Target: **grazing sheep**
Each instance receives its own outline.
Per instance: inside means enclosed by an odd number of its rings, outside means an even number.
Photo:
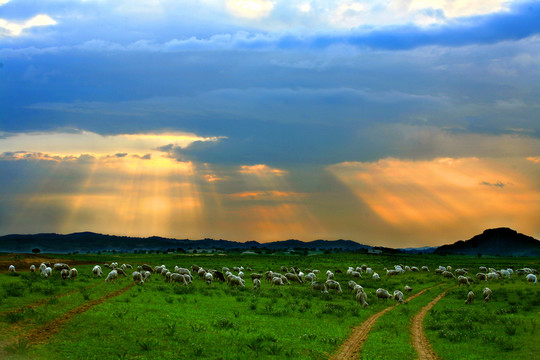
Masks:
[[[116,283],[116,282],[118,278],[118,274],[117,270],[112,270],[108,275],[106,279],[105,278],[105,282],[111,282]]]
[[[464,275],[468,272],[463,269],[456,269],[455,272],[456,275]]]
[[[281,266],[280,270],[283,272],[288,272],[288,271],[287,267],[283,266]]]
[[[458,287],[462,284],[469,286],[470,286],[469,280],[465,277],[460,275],[458,278]]]
[[[422,266],[422,271],[429,272],[429,268],[426,266]]]
[[[52,269],[51,267],[47,267],[41,272],[41,276],[42,276],[46,278],[50,277],[52,274]]]
[[[207,273],[205,269],[201,268],[199,268],[199,270],[197,272],[198,276],[201,278],[205,277],[206,273]]]
[[[392,296],[387,290],[380,288],[376,290],[377,301],[378,300],[379,302],[379,299],[384,299],[385,301],[390,298],[392,298]]]
[[[304,280],[308,282],[312,282],[316,280],[316,275],[313,273],[311,272],[307,274],[304,278]]]
[[[45,263],[41,263],[39,267],[39,269],[40,275],[47,267],[47,265]]]
[[[492,290],[486,287],[485,289],[484,287],[483,294],[484,300],[485,302],[489,302],[491,300],[492,296]]]
[[[387,270],[387,277],[388,277],[394,276],[399,274],[401,273],[397,270]]]
[[[327,280],[326,283],[328,289],[336,290],[338,293],[342,293],[342,290],[340,285],[339,282],[332,280]]]
[[[317,275],[321,272],[317,269],[314,269],[312,272],[316,275]]]
[[[401,304],[403,303],[403,293],[399,290],[395,290],[393,294],[394,301],[396,301]]]
[[[100,266],[99,265],[95,265],[92,271],[93,274],[99,276],[97,277],[101,277],[102,275],[102,270]]]
[[[254,278],[253,281],[253,289],[256,290],[260,289],[261,283],[260,279],[258,278]]]
[[[269,270],[265,272],[265,280],[267,281],[271,281],[273,277],[273,272]]]
[[[14,273],[16,272],[15,267],[14,265],[10,265],[9,267],[9,271],[10,273]]]
[[[179,274],[186,275],[190,275],[191,277],[191,271],[190,273],[189,269],[185,268],[175,268],[175,272]]]
[[[322,292],[327,293],[327,287],[325,283],[317,281],[313,281],[311,282],[312,290],[318,290]]]
[[[69,275],[68,277],[73,280],[74,279],[78,276],[78,272],[76,268],[71,268],[69,271]]]
[[[172,273],[170,280],[173,282],[179,283],[187,286],[188,284],[185,275],[176,273]]]
[[[405,266],[405,271],[408,272],[412,271],[410,267],[409,266]]]
[[[32,264],[30,267],[30,272],[35,272],[36,268],[36,266]]]
[[[351,291],[357,286],[359,286],[355,281],[351,280],[348,283],[348,290],[352,290]]]
[[[239,270],[238,275],[240,278],[244,279],[244,274],[241,270],[240,272]]]
[[[364,290],[362,286],[358,285],[356,285],[354,289],[355,299],[356,301],[361,303],[363,308],[365,308],[370,305],[367,302],[367,295]]]
[[[357,271],[353,271],[352,273],[351,271],[351,276],[353,277],[362,278],[361,274],[359,274],[361,273]]]
[[[480,272],[487,273],[488,271],[487,267],[483,266],[480,266],[479,269]]]
[[[116,268],[115,270],[117,271],[118,275],[121,275],[125,277],[128,275],[120,268]],[[165,273],[162,274],[165,275]]]
[[[59,271],[64,270],[64,269],[69,271],[70,269],[70,268],[67,264],[61,263],[55,263],[53,267],[54,272],[55,271]]]
[[[486,274],[482,273],[478,273],[477,272],[476,277],[478,280],[482,280],[487,281],[487,278]]]
[[[256,279],[260,279],[258,280],[262,279],[263,275],[264,274],[252,273],[250,276],[252,280]]]
[[[153,269],[150,265],[144,264],[142,266],[142,270],[146,271],[150,271],[148,272],[153,273]]]
[[[198,272],[200,268],[200,266],[193,264],[191,267],[193,272]]]
[[[532,274],[528,274],[526,277],[526,280],[529,282],[534,282],[532,283],[537,284],[537,279],[536,275]]]
[[[474,300],[474,295],[473,291],[469,291],[468,295],[467,296],[467,301],[466,299],[465,304],[472,304],[472,303]]]
[[[282,286],[284,285],[283,281],[281,277],[274,277],[271,282],[272,286]]]
[[[447,266],[446,270],[448,271],[452,271],[452,267],[451,266]]]
[[[327,278],[327,280],[333,279],[334,278],[334,274],[329,270],[326,272]]]
[[[439,268],[437,268],[436,270],[435,268],[435,273],[437,274],[441,274],[445,271],[447,270],[443,270]]]
[[[419,272],[419,268],[415,266],[412,266],[411,269],[412,272]]]
[[[454,278],[455,280],[455,275],[453,274],[449,271],[443,271],[442,273],[443,277],[448,278]]]
[[[136,284],[143,285],[144,283],[143,276],[140,272],[136,271],[135,270],[132,274],[133,279]]]
[[[149,271],[142,271],[141,273],[143,278],[143,282],[144,280],[145,282],[150,278],[151,274],[151,272]]]
[[[69,270],[65,269],[62,269],[61,272],[61,278],[64,280],[68,278],[69,274]]]
[[[499,279],[500,275],[496,272],[491,272],[487,274],[487,279],[492,280],[492,279],[494,280]]]
[[[301,278],[297,275],[292,273],[288,273],[284,276],[289,280],[293,282],[297,282],[301,284],[303,284],[303,282]]]
[[[507,270],[500,270],[500,273],[502,277],[511,278],[510,272]]]
[[[489,272],[495,273],[496,271],[496,269],[490,267],[489,270]]]
[[[229,285],[233,285],[243,287],[245,287],[245,283],[243,279],[237,276],[231,274],[229,278]]]
[[[372,276],[373,280],[380,280],[380,278],[379,274],[375,272]]]
[[[214,277],[215,278],[220,281],[224,282],[226,281],[223,273],[216,270],[212,273]]]
[[[127,265],[125,264],[123,264],[119,267],[125,272],[127,268]]]
[[[408,293],[412,291],[412,288],[407,285],[404,287],[405,294],[406,293]]]
[[[206,282],[209,286],[212,283],[213,277],[212,273],[208,272],[205,274]]]
[[[365,272],[367,272],[365,273],[369,275],[373,274],[373,270],[370,268],[366,268]]]

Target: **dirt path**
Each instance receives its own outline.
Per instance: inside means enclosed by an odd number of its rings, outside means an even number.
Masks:
[[[110,299],[118,296],[124,293],[134,286],[134,282],[119,290],[114,291],[102,297],[90,301],[68,311],[64,314],[46,324],[31,330],[18,338],[26,340],[30,344],[34,344],[46,342],[46,341],[57,333],[65,323],[75,316],[81,314],[102,303]],[[14,338],[0,343],[3,346],[0,349],[0,359],[5,355],[3,348],[7,345],[9,345],[17,342]]]
[[[420,310],[420,311],[413,319],[411,327],[413,345],[418,354],[418,360],[436,360],[440,358],[433,352],[427,339],[424,334],[423,329],[423,320],[428,311],[440,300],[443,298],[450,289],[449,287],[434,299],[427,305]]]
[[[339,349],[330,359],[333,360],[338,360],[355,359],[359,357],[363,343],[366,341],[368,334],[372,327],[378,319],[380,317],[397,306],[397,303],[373,315],[365,321],[358,327],[356,327],[351,335]],[[405,300],[407,302],[423,294],[428,290],[441,285],[441,284],[423,290]]]

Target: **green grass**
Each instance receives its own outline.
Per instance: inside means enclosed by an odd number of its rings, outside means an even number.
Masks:
[[[363,255],[346,253],[303,257],[278,255],[267,256],[217,255],[212,256],[119,254],[113,255],[69,255],[80,260],[96,259],[95,264],[115,261],[121,263],[161,265],[189,267],[193,264],[216,269],[238,266],[251,267],[255,273],[270,269],[277,271],[281,266],[320,269],[319,279],[324,279],[326,270],[341,269],[344,273],[335,275],[344,290],[343,294],[312,292],[308,284],[273,288],[265,281],[258,292],[253,292],[250,272],[246,271],[246,289],[229,288],[217,281],[208,286],[197,277],[189,287],[165,283],[160,275],[155,275],[142,286],[135,286],[125,293],[107,301],[71,319],[45,344],[33,345],[21,344],[6,353],[13,358],[23,352],[28,358],[115,359],[199,359],[327,359],[350,334],[353,328],[392,303],[377,302],[374,291],[381,286],[390,291],[401,289],[407,284],[413,288],[413,293],[442,282],[451,285],[456,281],[442,279],[434,273],[435,266],[441,265],[474,269],[483,264],[498,268],[512,265],[538,267],[537,259],[517,259],[437,256]],[[119,279],[118,284],[104,283],[104,278],[98,279],[90,275],[92,265],[78,266],[79,276],[75,281],[63,281],[58,278],[46,279],[23,273],[19,278],[0,273],[0,311],[14,309],[41,299],[48,299],[47,303],[34,309],[20,312],[0,320],[11,336],[21,335],[64,314],[71,309],[124,287],[132,282],[131,277]],[[380,318],[365,344],[363,353],[364,359],[395,358],[409,358],[413,355],[407,330],[409,319],[444,288],[439,286],[405,305],[399,306]],[[347,266],[359,266],[366,263],[381,275],[381,281],[375,281],[369,276],[355,280],[365,288],[370,306],[363,310],[346,289],[349,278],[345,273]],[[529,310],[529,320],[523,319],[529,333],[538,320],[538,304],[530,303],[515,311],[517,303],[514,295],[502,300],[501,289],[492,288],[500,303],[492,310],[495,317],[510,318]],[[417,266],[428,265],[432,271],[428,273],[408,273],[387,279],[383,267],[391,268],[395,264]],[[496,335],[521,336],[520,324],[507,321]],[[517,294],[528,295],[530,287],[521,280],[510,281]],[[522,350],[515,347],[505,350],[503,358],[498,351],[488,353],[492,359],[507,358],[507,354],[523,354]],[[465,288],[448,293],[448,299],[463,305]],[[460,323],[460,316],[437,319],[445,324]],[[454,345],[430,329],[440,343]],[[54,296],[76,291],[65,297]],[[468,337],[465,343],[473,343]]]

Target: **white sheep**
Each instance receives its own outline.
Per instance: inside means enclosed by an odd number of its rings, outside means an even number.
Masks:
[[[105,278],[105,282],[111,282],[116,283],[116,282],[118,278],[118,274],[117,270],[112,270],[108,275],[106,279]]]
[[[468,272],[463,269],[456,269],[455,272],[456,275],[464,275]]]
[[[50,277],[52,274],[52,269],[51,267],[47,267],[41,272],[41,276],[42,276],[46,278]]]
[[[532,283],[537,284],[537,279],[536,275],[532,274],[528,274],[526,277],[526,280],[529,282],[534,282]]]
[[[256,290],[260,289],[261,285],[261,283],[260,279],[256,278],[254,279],[253,280],[253,289]]]
[[[209,286],[211,284],[213,280],[213,276],[212,273],[208,272],[205,274],[206,282]]]
[[[303,283],[302,279],[297,275],[292,273],[289,273],[285,274],[286,279],[293,282],[297,282],[301,284]]]
[[[469,279],[468,281],[467,277],[460,275],[458,278],[458,287],[462,284],[469,286],[470,286]]]
[[[173,273],[171,276],[171,282],[176,282],[187,286],[188,284],[188,283],[184,274]]]
[[[448,278],[454,278],[454,279],[456,278],[454,274],[453,274],[449,271],[443,271],[442,273],[443,277]]]
[[[387,290],[380,288],[376,290],[376,295],[379,302],[379,299],[383,299],[386,301],[387,299],[392,298],[392,296]]]
[[[330,279],[326,281],[326,285],[328,289],[336,290],[338,293],[342,293],[342,290],[340,285],[339,282],[332,280],[331,281]]]
[[[227,282],[231,285],[239,286],[241,287],[245,287],[245,283],[243,279],[237,276],[231,274],[229,278],[229,282]]]
[[[492,280],[492,279],[494,280],[499,279],[500,276],[499,275],[497,272],[491,272],[487,274],[487,278],[488,280]]]
[[[334,275],[329,269],[326,273],[327,277],[327,281],[328,280],[334,279]]]
[[[32,264],[30,267],[30,272],[35,272],[36,268],[36,266]]]
[[[482,280],[487,281],[487,277],[485,273],[478,273],[477,272],[476,277],[478,280]]]
[[[492,290],[486,287],[485,289],[484,287],[483,294],[484,300],[485,302],[489,302],[491,300],[492,296]]]
[[[357,286],[359,286],[355,281],[351,280],[348,283],[348,290],[352,290],[351,291]]]
[[[325,283],[317,281],[313,281],[311,282],[312,290],[318,290],[324,293],[328,293],[327,288]]]
[[[379,274],[375,272],[372,276],[373,280],[380,280],[380,278]]]
[[[102,275],[102,270],[100,266],[99,265],[95,265],[92,271],[93,274],[99,276],[97,277],[101,277]]]
[[[271,282],[272,286],[282,286],[284,285],[283,281],[281,277],[274,277]]]
[[[76,268],[71,268],[69,271],[69,275],[68,277],[73,280],[74,279],[78,276],[78,272]]]
[[[510,272],[507,270],[503,270],[505,269],[501,270],[500,271],[502,277],[511,278]]]
[[[412,266],[411,269],[412,272],[419,272],[419,268],[415,266]]]
[[[311,272],[306,275],[305,274],[304,280],[307,282],[312,282],[316,280],[317,279],[315,274],[312,272]]]
[[[64,269],[69,271],[70,269],[69,265],[68,265],[64,263],[55,263],[53,266],[53,270],[55,271],[59,271],[64,270]]]
[[[474,295],[473,291],[469,291],[468,295],[467,296],[467,301],[466,299],[465,304],[472,304],[472,303],[474,300]]]
[[[10,273],[14,273],[16,272],[15,267],[14,265],[10,265],[9,267],[9,271]]]
[[[405,294],[406,293],[408,293],[412,291],[413,289],[407,285],[404,287]]]
[[[362,278],[361,273],[357,271],[353,271],[352,273],[351,271],[351,276],[354,277],[358,278]]]
[[[393,294],[394,301],[396,301],[401,304],[403,303],[403,293],[399,290],[395,290]]]
[[[39,269],[40,275],[47,267],[45,263],[41,263],[39,267]]]
[[[134,271],[132,274],[133,279],[136,284],[142,285],[144,284],[143,275],[138,271]]]
[[[144,281],[146,282],[150,277],[151,276],[151,272],[147,270],[141,272],[143,280]]]
[[[429,272],[429,268],[426,266],[422,266],[422,271]]]
[[[367,295],[364,290],[362,286],[358,285],[356,285],[354,289],[355,299],[356,301],[361,303],[363,308],[364,308],[370,305],[367,302]]]
[[[69,270],[65,269],[62,269],[61,272],[61,278],[63,279],[67,279],[69,275]]]
[[[373,270],[370,268],[366,268],[365,272],[367,272],[365,273],[369,275],[373,274]]]
[[[244,272],[240,271],[238,273],[238,277],[242,278],[243,280],[244,278]]]
[[[256,279],[260,279],[259,280],[263,278],[263,274],[253,273],[251,274],[250,275],[250,276],[252,280]]]
[[[487,267],[483,266],[480,266],[479,269],[480,272],[487,273],[488,271]]]

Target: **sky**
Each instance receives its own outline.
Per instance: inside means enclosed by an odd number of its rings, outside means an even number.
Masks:
[[[119,235],[270,242],[280,240],[350,239],[367,245],[398,247],[436,246],[470,238],[488,228],[508,227],[540,239],[540,2],[523,0],[332,0],[42,0],[0,0],[0,234],[91,231]]]

